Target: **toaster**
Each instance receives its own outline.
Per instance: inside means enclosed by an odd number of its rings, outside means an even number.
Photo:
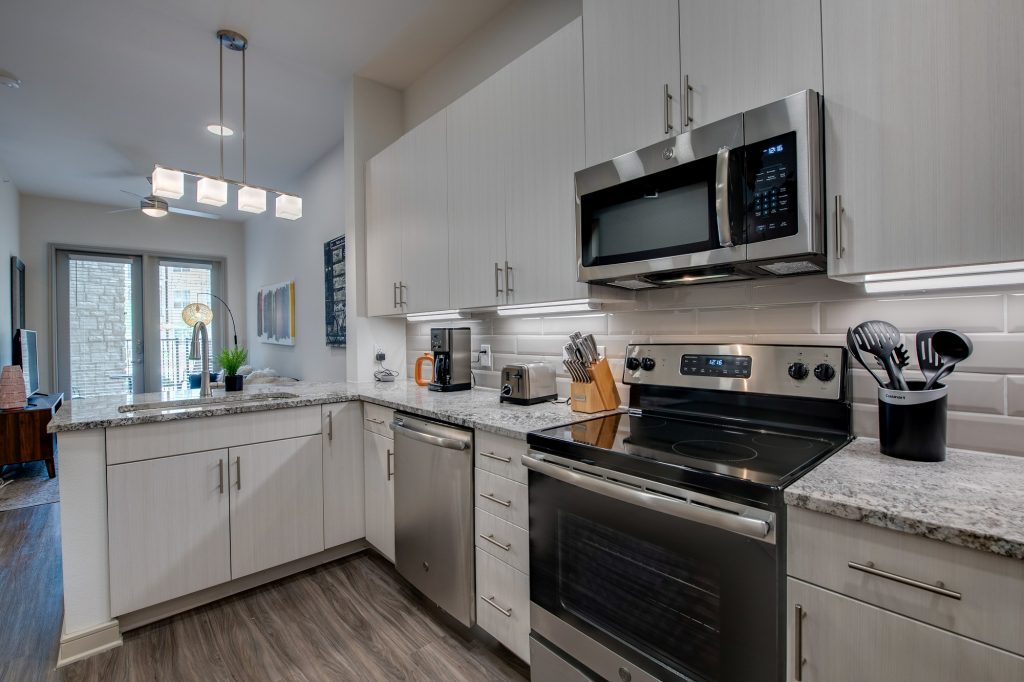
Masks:
[[[506,365],[501,371],[501,391],[500,402],[506,402],[521,405],[529,405],[556,399],[557,395],[555,372],[552,366],[538,362],[520,363]]]

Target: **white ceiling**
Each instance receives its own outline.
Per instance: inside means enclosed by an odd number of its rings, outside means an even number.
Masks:
[[[20,191],[128,207],[134,201],[119,190],[148,194],[147,176],[155,163],[215,174],[219,171],[218,139],[204,129],[218,118],[218,27],[235,29],[248,36],[248,181],[288,191],[300,174],[342,140],[343,84],[352,73],[360,73],[402,89],[507,4],[506,0],[5,0],[0,5],[0,67],[16,74],[24,83],[18,91],[0,87],[0,159]],[[240,55],[225,51],[225,124],[240,131]],[[225,175],[241,176],[241,144],[237,134],[225,143]],[[229,219],[241,219],[248,214],[197,205],[186,197],[172,205],[218,212]]]

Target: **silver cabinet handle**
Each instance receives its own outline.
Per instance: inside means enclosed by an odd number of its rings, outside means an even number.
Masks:
[[[327,436],[329,441],[333,441],[333,410],[328,410],[328,432]]]
[[[729,172],[730,156],[730,148],[722,145],[717,152],[716,165],[716,206],[718,237],[721,247],[730,247],[734,246],[732,237],[730,212]]]
[[[394,474],[393,469],[393,460],[394,452],[388,448],[387,453],[386,469],[387,471],[387,480],[389,481],[393,478]]]
[[[218,462],[219,478],[219,490],[220,494],[224,494],[224,460],[219,458]]]
[[[511,500],[506,501],[496,497],[488,493],[481,493],[480,496],[486,499],[508,508],[510,508],[512,503]]]
[[[398,283],[394,281],[393,286],[393,308],[397,308],[399,304],[398,301]]]
[[[512,617],[512,609],[510,608],[506,609],[497,604],[494,600],[493,594],[492,596],[488,597],[481,596],[481,599],[492,607],[500,612],[507,617]]]
[[[513,284],[512,273],[513,275],[513,268],[509,265],[508,261],[505,261],[505,275],[506,295],[507,299],[514,291],[512,284]]]
[[[664,92],[663,96],[664,102],[664,120],[665,128],[664,133],[667,135],[674,131],[674,125],[672,124],[671,113],[671,104],[673,100],[673,97],[669,90],[669,85],[667,82],[664,86]]]
[[[499,297],[505,291],[500,287],[499,280],[502,273],[502,269],[499,263],[495,261],[494,265],[495,269],[494,275],[495,285],[495,297]]]
[[[384,424],[385,422],[384,420],[366,417],[365,420],[372,423],[380,425]]]
[[[835,254],[837,260],[842,258],[845,252],[845,247],[843,243],[843,219],[844,209],[842,205],[842,196],[838,194],[835,197],[835,241],[836,239]]]
[[[241,478],[240,473],[241,469],[240,460],[240,456],[236,458],[236,485],[238,490],[241,491]]]
[[[934,585],[875,568],[873,561],[860,564],[852,561],[847,563],[849,568],[905,585],[921,589],[942,596],[958,600],[962,600],[962,594],[945,588],[944,584],[940,582]]]
[[[501,549],[505,551],[510,551],[512,546],[510,543],[506,544],[499,541],[495,539],[493,534],[488,535],[480,534],[480,537],[484,540]]]
[[[690,107],[691,93],[693,92],[693,88],[690,84],[689,75],[685,73],[682,97],[683,112],[682,115],[683,128],[689,127],[693,122],[693,118],[691,114],[691,105]]]
[[[801,604],[796,604],[794,608],[794,658],[793,662],[794,680],[797,682],[802,682],[802,669],[807,660],[803,656],[802,650],[803,646],[802,637],[802,622],[806,615]]]
[[[406,296],[407,285],[403,282],[399,281],[399,292],[400,290],[399,299],[399,303],[402,307],[408,305],[408,302]]]
[[[480,450],[479,454],[484,457],[488,458],[505,463],[511,463],[512,459],[511,457],[505,457],[497,455],[493,453],[481,451]]]

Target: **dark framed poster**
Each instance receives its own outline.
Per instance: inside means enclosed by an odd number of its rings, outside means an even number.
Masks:
[[[324,247],[325,300],[325,313],[326,345],[330,346],[345,347],[347,342],[346,323],[346,293],[345,236],[340,236],[325,242]]]
[[[12,255],[11,260],[11,301],[12,331],[26,327],[25,316],[25,264],[18,258]]]

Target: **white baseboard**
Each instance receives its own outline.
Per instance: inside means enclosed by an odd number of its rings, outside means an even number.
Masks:
[[[88,629],[73,633],[64,633],[62,624],[62,630],[56,667],[60,668],[74,662],[120,646],[123,642],[118,620],[111,620]]]

